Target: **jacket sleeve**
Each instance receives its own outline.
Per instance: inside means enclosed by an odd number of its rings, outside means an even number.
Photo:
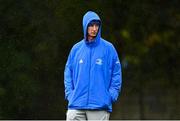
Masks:
[[[111,81],[110,85],[109,92],[111,96],[112,102],[118,101],[117,100],[119,95],[119,93],[121,89],[122,80],[121,65],[120,61],[118,57],[118,55],[114,47],[113,48],[113,52],[112,56],[113,54],[112,61],[112,70]]]
[[[64,79],[65,93],[65,99],[68,100],[69,100],[71,93],[72,95],[73,87],[72,72],[72,50],[69,55],[65,66],[64,75]]]

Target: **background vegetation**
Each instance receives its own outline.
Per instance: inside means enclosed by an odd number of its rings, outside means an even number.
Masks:
[[[82,29],[82,17],[88,10],[92,10],[99,14],[102,20],[102,37],[113,43],[117,50],[122,64],[123,78],[123,83],[122,92],[118,101],[113,106],[113,112],[110,119],[180,119],[180,68],[179,64],[180,60],[180,55],[179,51],[180,45],[179,39],[180,21],[180,0],[113,0],[109,1],[99,0],[86,1],[76,0],[45,0],[41,1],[35,0],[0,0],[0,119],[65,119],[67,101],[64,100],[64,87],[63,80],[64,66],[71,47],[77,42],[81,40],[83,36]]]

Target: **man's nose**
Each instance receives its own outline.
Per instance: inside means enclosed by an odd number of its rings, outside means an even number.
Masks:
[[[94,30],[96,30],[96,26],[94,24],[93,29]]]

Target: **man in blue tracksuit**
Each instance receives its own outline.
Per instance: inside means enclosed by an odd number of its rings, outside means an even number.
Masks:
[[[95,12],[89,11],[83,16],[83,26],[84,38],[79,42],[73,46],[71,50],[65,67],[64,76],[65,93],[65,97],[68,101],[67,120],[109,120],[110,112],[112,112],[112,103],[116,101],[118,97],[121,87],[122,80],[121,69],[121,65],[119,60],[118,55],[113,45],[109,42],[101,38],[101,21],[98,15]]]

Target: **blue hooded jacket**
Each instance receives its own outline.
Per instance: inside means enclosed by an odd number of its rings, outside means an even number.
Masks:
[[[95,12],[89,11],[83,16],[83,25],[84,39],[79,42],[73,46],[71,50],[65,67],[64,76],[65,93],[65,97],[68,101],[68,109],[77,109],[100,110],[107,110],[108,112],[112,112],[112,103],[116,101],[118,97],[121,87],[122,80],[121,76],[121,65],[119,60],[118,55],[113,45],[109,42],[101,38],[101,21],[98,15]],[[93,20],[99,20],[100,24],[98,33],[94,41],[90,42],[87,41],[87,30],[88,24]]]

